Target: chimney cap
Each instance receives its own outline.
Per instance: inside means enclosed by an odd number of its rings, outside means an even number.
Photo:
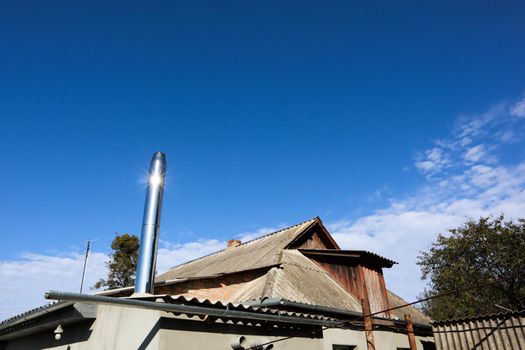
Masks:
[[[227,244],[227,248],[231,248],[236,247],[240,245],[241,245],[241,240],[235,239],[232,239],[228,240]]]

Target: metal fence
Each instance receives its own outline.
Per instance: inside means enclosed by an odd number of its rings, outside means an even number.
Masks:
[[[525,310],[516,312],[502,313],[474,317],[458,320],[451,320],[432,323],[436,347],[437,350],[498,350],[502,349],[515,350],[521,350],[525,349]]]

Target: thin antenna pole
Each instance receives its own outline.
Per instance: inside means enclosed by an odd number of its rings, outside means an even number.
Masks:
[[[85,256],[83,270],[81,282],[80,289],[80,293],[82,293],[83,286],[86,269],[88,256],[90,247],[90,241],[87,241],[86,253]]]

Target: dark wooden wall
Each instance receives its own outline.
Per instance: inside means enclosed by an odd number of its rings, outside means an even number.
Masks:
[[[377,268],[364,266],[358,263],[352,264],[342,264],[329,261],[325,258],[313,258],[311,259],[326,271],[348,292],[359,300],[364,299],[369,305],[372,313],[387,309],[389,306],[384,278],[381,268]],[[388,312],[376,315],[380,317],[389,317],[390,314]]]
[[[386,287],[384,281],[384,277],[381,269],[371,268],[364,266],[358,266],[363,271],[366,288],[368,295],[368,299],[370,306],[371,312],[374,313],[380,311],[389,309],[389,305]],[[389,318],[390,313],[388,312],[384,312],[376,316]]]

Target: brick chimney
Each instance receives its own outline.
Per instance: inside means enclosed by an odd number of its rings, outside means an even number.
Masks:
[[[227,249],[236,247],[240,245],[241,243],[241,241],[240,240],[232,239],[230,240],[228,240],[227,245]]]

